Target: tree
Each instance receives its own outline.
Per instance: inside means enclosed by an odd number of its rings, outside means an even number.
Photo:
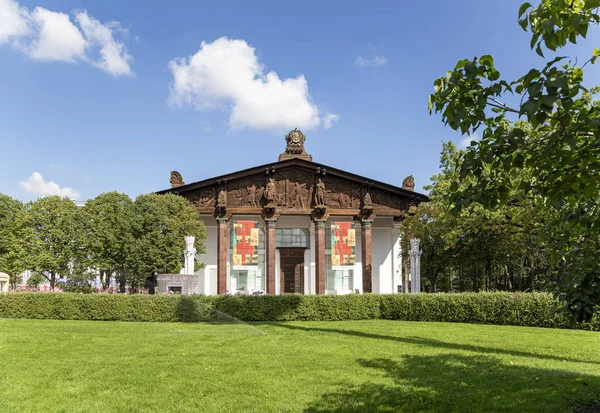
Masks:
[[[1,193],[0,195],[0,272],[4,272],[8,274],[11,288],[15,289],[22,281],[20,275],[25,269],[25,265],[24,261],[25,255],[21,240],[23,233],[22,222],[22,217],[24,213],[24,207],[21,202]]]
[[[143,285],[147,278],[156,273],[177,273],[183,267],[183,252],[185,248],[184,236],[191,235],[196,237],[195,246],[199,254],[204,253],[204,243],[206,236],[205,227],[196,210],[189,201],[179,195],[169,194],[161,195],[153,194],[139,195],[134,202],[133,209],[132,231],[134,240],[131,251],[127,257],[127,279],[131,287],[139,287]]]
[[[514,81],[503,80],[490,55],[460,60],[452,70],[434,82],[434,93],[430,95],[429,110],[442,114],[443,121],[453,129],[469,135],[481,130],[482,139],[470,147],[461,157],[460,181],[466,182],[474,176],[475,180],[462,187],[455,181],[450,199],[456,213],[475,202],[491,209],[510,203],[510,190],[515,171],[528,170],[519,187],[528,193],[553,222],[548,233],[548,242],[554,242],[553,263],[559,267],[562,277],[558,292],[567,309],[582,319],[590,319],[595,305],[600,302],[600,104],[593,96],[597,88],[587,89],[583,86],[585,66],[596,63],[600,50],[595,48],[583,64],[558,56]],[[600,0],[543,0],[536,8],[525,2],[518,11],[520,27],[532,34],[530,45],[543,58],[545,48],[554,51],[587,35],[589,28],[600,23],[598,12]],[[504,103],[504,97],[510,94],[520,96],[520,103],[514,107]],[[518,123],[517,119],[526,119],[527,123]]]
[[[28,278],[28,279],[26,283],[28,287],[37,289],[42,282],[43,282],[43,278],[42,277],[39,273],[35,272]]]
[[[83,243],[84,234],[82,230],[82,215],[80,209],[71,200],[57,196],[51,196],[39,199],[26,205],[23,221],[24,235],[24,246],[27,256],[25,262],[27,266],[47,279],[53,289],[58,276],[67,276],[73,272],[78,270],[84,265],[80,247]]]
[[[129,196],[115,192],[110,192],[102,194],[87,202],[83,209],[84,219],[84,230],[86,235],[84,241],[87,259],[87,265],[99,272],[102,284],[105,290],[109,287],[112,274],[116,272],[124,290],[126,264],[128,255],[132,252],[134,241],[132,229],[133,215],[133,203]]]
[[[500,207],[493,211],[487,210],[480,205],[474,204],[456,214],[451,213],[450,188],[458,179],[463,151],[458,151],[452,142],[443,143],[440,173],[432,177],[432,185],[425,188],[430,191],[431,202],[420,204],[414,213],[409,215],[402,225],[403,251],[407,251],[409,238],[416,237],[421,239],[423,286],[427,291],[448,290],[472,291],[485,290],[534,290],[543,288],[542,279],[553,274],[547,260],[547,251],[541,238],[545,227],[540,214],[525,192],[513,186],[510,191],[511,204]],[[474,183],[475,178],[471,177],[460,184],[463,188]],[[515,183],[519,184],[519,177],[514,177]]]

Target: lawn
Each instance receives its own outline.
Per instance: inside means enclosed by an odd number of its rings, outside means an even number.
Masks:
[[[419,411],[496,412],[500,411],[543,412],[571,411],[581,402],[592,402],[600,397],[600,333],[503,326],[387,321],[257,323],[251,326],[240,324],[139,323],[0,319],[0,411],[5,412],[131,412],[135,411],[268,412],[382,412]]]

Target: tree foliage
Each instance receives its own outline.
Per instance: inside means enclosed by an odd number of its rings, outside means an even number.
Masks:
[[[490,211],[479,204],[472,204],[457,213],[451,213],[450,188],[457,183],[463,151],[458,151],[452,142],[443,143],[440,173],[432,177],[432,186],[426,187],[430,192],[431,202],[421,204],[402,224],[403,251],[408,251],[410,238],[421,238],[421,270],[424,288],[428,291],[526,291],[544,289],[544,280],[554,274],[548,259],[548,251],[542,236],[545,229],[543,215],[525,192],[515,187],[510,190],[511,203]],[[475,178],[471,177],[458,185],[462,188],[474,183]]]
[[[182,252],[185,247],[184,236],[191,235],[196,237],[195,246],[199,255],[204,252],[204,243],[206,236],[204,224],[194,207],[183,197],[172,194],[159,195],[155,194],[145,194],[137,197],[133,204],[133,218],[131,224],[131,228],[133,236],[132,253],[128,254],[126,265],[130,284],[140,286],[145,282],[146,278],[156,273],[177,273],[183,266],[183,259]]]
[[[115,192],[103,193],[87,202],[83,210],[84,218],[84,229],[86,234],[85,243],[85,249],[89,266],[97,271],[100,275],[103,288],[107,289],[110,285],[111,278],[115,273],[121,282],[125,282],[125,271],[128,257],[133,251],[134,235],[132,229],[132,222],[134,218],[133,203],[129,196]]]
[[[520,176],[518,188],[526,193],[552,222],[546,234],[546,241],[553,246],[551,258],[563,277],[557,289],[566,309],[577,315],[579,319],[590,319],[596,303],[600,302],[600,104],[594,97],[598,89],[584,87],[584,68],[595,63],[600,54],[595,48],[583,63],[560,56],[546,62],[515,80],[502,79],[491,55],[460,60],[452,70],[434,82],[434,93],[430,95],[429,110],[441,113],[442,119],[448,126],[465,134],[480,133],[482,139],[461,155],[459,179],[451,185],[449,198],[455,214],[477,202],[490,210],[510,204],[516,175]],[[587,35],[589,29],[600,22],[598,11],[600,0],[543,0],[536,8],[525,2],[519,9],[519,23],[524,30],[531,32],[530,47],[543,57],[545,48],[554,51]],[[506,95],[516,95],[521,101],[513,108],[504,102]]]
[[[4,272],[8,274],[10,278],[10,282],[12,289],[21,282],[20,274],[25,270],[25,254],[21,240],[23,234],[22,219],[24,212],[24,205],[19,201],[15,200],[5,194],[0,194],[0,272]]]
[[[57,196],[52,196],[39,199],[26,205],[26,212],[23,216],[24,239],[24,248],[27,254],[26,263],[27,267],[42,275],[49,282],[51,289],[55,286],[58,276],[67,277],[75,271],[75,267],[81,264],[80,247],[84,238],[81,216],[77,206],[70,199]]]

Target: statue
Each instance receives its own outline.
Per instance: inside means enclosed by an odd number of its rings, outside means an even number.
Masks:
[[[273,208],[277,206],[277,192],[275,183],[273,178],[270,178],[268,184],[267,182],[266,189],[264,194],[264,198],[266,199],[268,208]]]
[[[315,199],[315,201],[316,207],[320,208],[324,208],[326,204],[325,197],[326,199],[326,190],[325,185],[320,177],[316,186]]]
[[[251,207],[257,207],[256,198],[256,185],[252,184],[251,186],[247,187],[248,193],[248,201]]]
[[[364,196],[363,201],[363,208],[366,209],[372,209],[373,207],[372,200],[369,192],[367,191]]]
[[[171,171],[170,174],[170,183],[172,188],[174,188],[185,185],[181,174],[177,171]]]
[[[225,208],[227,204],[227,196],[226,191],[222,189],[223,190],[220,190],[217,201],[217,207],[220,208]]]
[[[415,184],[414,179],[415,178],[411,175],[410,175],[404,179],[402,183],[402,189],[408,190],[410,191],[414,191]]]

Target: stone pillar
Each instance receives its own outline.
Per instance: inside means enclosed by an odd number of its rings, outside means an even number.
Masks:
[[[315,290],[316,294],[325,294],[326,286],[326,277],[327,271],[326,271],[325,248],[325,220],[315,220],[315,262],[316,276],[315,282],[316,286]]]
[[[266,251],[265,263],[266,267],[266,294],[276,294],[276,223],[277,219],[265,219],[265,227],[266,225],[265,233],[266,237],[265,241]]]
[[[398,292],[398,285],[402,284],[403,284],[402,275],[403,274],[402,267],[402,252],[401,247],[400,222],[394,222],[392,232],[392,255],[393,269],[392,280],[393,287],[392,293],[397,293],[403,291],[404,286],[402,285],[402,289]]]
[[[195,240],[195,236],[185,236],[184,238],[186,245],[186,249],[184,252],[184,274],[194,274],[195,258],[197,250],[194,246]]]
[[[362,269],[363,289],[363,293],[372,293],[372,232],[371,228],[372,224],[372,220],[363,220],[361,223],[361,247]]]
[[[225,295],[227,291],[227,256],[228,244],[227,246],[228,220],[225,218],[217,218],[217,295]]]
[[[409,252],[410,257],[411,275],[411,292],[417,294],[421,291],[420,274],[420,257],[423,252],[419,249],[420,239],[414,238],[410,240],[411,248]]]

